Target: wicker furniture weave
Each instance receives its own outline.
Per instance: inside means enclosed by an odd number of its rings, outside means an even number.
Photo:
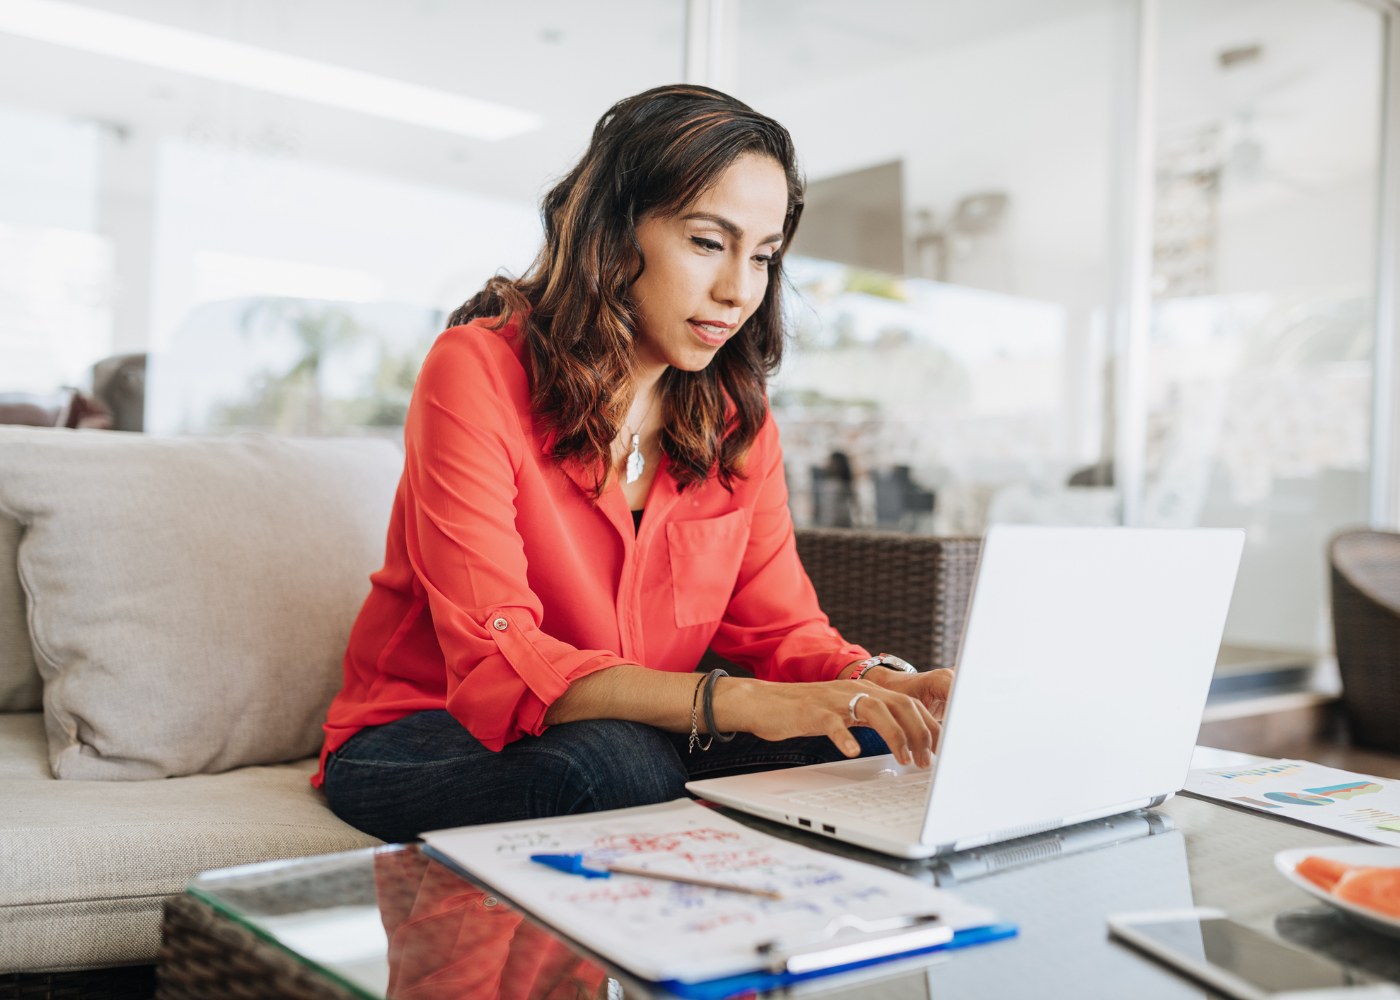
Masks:
[[[841,635],[874,651],[892,652],[923,668],[954,667],[982,540],[823,529],[798,530],[797,548],[824,610]]]
[[[354,1000],[354,994],[317,973],[245,927],[218,914],[212,907],[186,894],[168,900],[165,907],[156,995],[157,1000],[209,1000],[216,997],[231,1000]]]
[[[51,973],[10,974],[0,975],[0,1000],[88,1000],[98,997],[108,1000],[149,1000],[155,988],[155,966],[136,966]]]
[[[197,1000],[223,996],[235,1000],[276,997],[291,1000],[337,1000],[354,996],[342,984],[311,970],[308,966],[195,895],[187,893],[167,901],[164,912],[156,996],[160,1000]],[[367,851],[357,851],[257,867],[234,879],[208,886],[224,906],[247,916],[266,918],[336,907],[387,905],[394,889],[412,894],[417,885],[411,878],[380,888],[376,886],[376,865],[365,862]],[[409,855],[409,850],[391,845],[378,850],[399,859]],[[414,851],[411,856],[422,866],[427,861]]]
[[[796,531],[796,542],[800,557],[815,589],[822,609],[842,636],[875,652],[895,653],[922,669],[954,667],[982,544],[979,538],[918,536],[898,533],[813,528]],[[725,668],[733,672],[740,670],[713,653],[707,653],[699,669]]]
[[[1337,657],[1343,685],[1342,700],[1354,744],[1391,752],[1400,752],[1400,533],[1353,529],[1334,536],[1329,547],[1332,594],[1332,612]]]

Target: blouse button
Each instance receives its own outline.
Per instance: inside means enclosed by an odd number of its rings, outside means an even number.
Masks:
[[[505,631],[508,627],[508,622],[506,618],[502,617],[498,617],[492,621],[492,627],[498,631]]]

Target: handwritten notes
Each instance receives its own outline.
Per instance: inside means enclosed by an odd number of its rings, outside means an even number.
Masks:
[[[763,964],[756,947],[777,939],[782,947],[822,943],[837,920],[852,917],[873,920],[934,912],[956,929],[990,924],[993,914],[895,872],[817,851],[750,829],[690,800],[679,800],[661,805],[537,821],[461,828],[424,835],[430,846],[497,891],[591,949],[646,979],[694,982],[750,971]],[[621,874],[597,881],[566,874],[529,862],[531,853],[583,853],[590,865],[614,862],[775,890],[783,897],[777,900]]]

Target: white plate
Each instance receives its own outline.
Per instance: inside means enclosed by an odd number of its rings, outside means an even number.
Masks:
[[[1395,937],[1400,937],[1400,920],[1336,897],[1319,886],[1297,874],[1296,867],[1305,857],[1317,856],[1351,865],[1382,867],[1400,867],[1400,848],[1355,846],[1351,847],[1326,847],[1281,851],[1274,856],[1275,864],[1280,873],[1297,887],[1339,910],[1373,930]]]

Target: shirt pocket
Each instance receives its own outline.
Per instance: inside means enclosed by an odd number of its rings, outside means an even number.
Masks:
[[[748,523],[740,509],[716,518],[668,523],[666,527],[674,598],[675,625],[681,628],[715,622],[722,618],[736,583],[748,536]]]

